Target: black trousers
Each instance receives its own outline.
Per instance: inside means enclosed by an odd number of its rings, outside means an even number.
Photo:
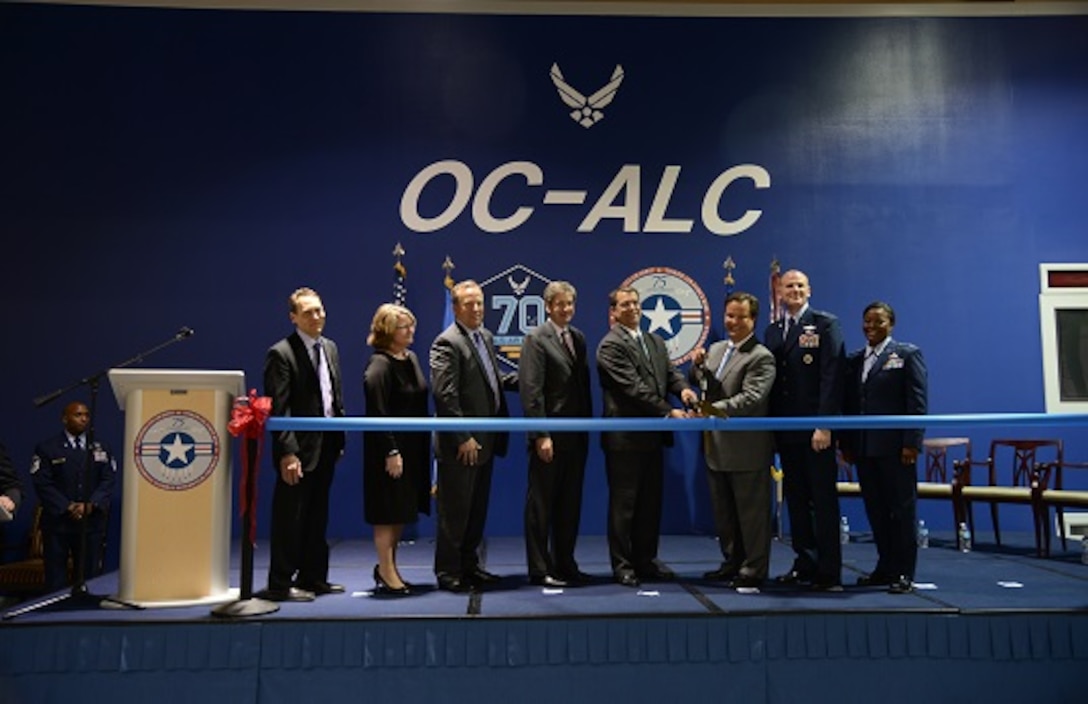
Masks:
[[[527,563],[529,576],[559,575],[574,576],[578,569],[574,554],[580,523],[585,468],[588,452],[588,436],[580,435],[553,441],[555,447],[552,462],[546,463],[539,458],[534,449],[529,450],[528,486],[524,515]]]
[[[780,443],[778,449],[784,474],[783,487],[790,523],[791,542],[795,555],[794,569],[806,576],[841,581],[840,509],[837,488],[838,468],[834,449],[829,448],[820,452],[813,451],[807,441]]]
[[[663,496],[663,451],[658,448],[650,450],[606,450],[605,455],[609,494],[608,541],[612,570],[615,575],[651,571],[658,552]]]
[[[293,585],[310,586],[328,581],[329,549],[326,536],[329,512],[329,497],[338,453],[323,453],[314,470],[306,473],[296,485],[289,485],[283,481],[277,466],[277,479],[273,492],[268,589],[285,590]]]
[[[102,563],[104,531],[100,528],[87,528],[84,544],[77,523],[71,522],[62,530],[51,530],[44,528],[42,532],[45,580],[47,591],[57,591],[69,587],[69,556],[72,561],[72,580],[78,580],[78,557],[82,552],[85,580],[97,576],[99,567]]]
[[[878,552],[878,561],[874,571],[879,574],[894,577],[914,578],[917,558],[916,524],[917,520],[917,464],[904,465],[898,456],[857,458],[856,463],[860,487],[867,516]]]
[[[479,465],[469,466],[455,462],[438,462],[437,528],[434,569],[436,574],[460,577],[476,569],[479,565],[478,548],[482,542],[486,520],[493,468],[493,459]]]

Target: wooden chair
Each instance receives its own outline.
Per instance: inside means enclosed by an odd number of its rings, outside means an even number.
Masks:
[[[1078,469],[1088,469],[1088,462],[1053,461],[1040,463],[1035,467],[1042,487],[1038,509],[1043,526],[1045,542],[1045,552],[1049,555],[1050,543],[1049,510],[1052,505],[1056,513],[1059,535],[1061,539],[1063,551],[1067,549],[1067,537],[1063,518],[1065,507],[1088,508],[1088,491],[1064,490],[1062,472],[1063,468]]]
[[[991,441],[987,459],[983,461],[969,461],[960,464],[961,504],[963,510],[968,516],[971,512],[971,503],[976,500],[989,503],[996,544],[1000,547],[999,503],[1026,503],[1034,506],[1037,499],[1034,494],[1048,489],[1049,475],[1036,472],[1036,465],[1050,460],[1062,465],[1063,455],[1063,445],[1061,439],[996,439]],[[970,470],[972,466],[987,468],[988,491],[980,491],[973,484]],[[1033,507],[1033,520],[1035,524],[1037,548],[1041,555],[1043,551],[1041,540],[1038,512]],[[1010,460],[1011,473],[1006,481],[999,481],[999,467]],[[1055,481],[1060,482],[1060,472],[1057,472]]]
[[[957,527],[961,521],[966,521],[973,532],[973,517],[964,513],[960,494],[956,492],[954,471],[952,480],[949,479],[949,468],[955,469],[949,461],[952,451],[962,449],[962,460],[969,462],[971,458],[971,440],[965,437],[936,437],[923,440],[924,475],[918,482],[918,497],[948,500],[953,513],[953,526]]]
[[[43,551],[43,539],[40,525],[42,510],[40,505],[35,508],[27,540],[26,555],[23,559],[0,565],[0,595],[27,598],[43,594],[45,590],[45,577]]]
[[[971,442],[969,438],[963,437],[936,437],[924,439],[923,443],[925,476],[923,481],[932,482],[950,483],[948,474],[949,462],[948,464],[949,451],[955,448],[963,448],[965,461],[971,462]]]
[[[0,595],[24,599],[42,595],[46,592],[44,560],[44,542],[41,527],[42,509],[41,505],[36,505],[34,511],[32,521],[28,534],[25,558],[11,563],[0,564]],[[108,527],[103,533],[101,550],[99,554],[100,558],[95,570],[99,575],[102,571],[106,552],[106,542],[108,538]],[[68,565],[68,585],[74,580],[74,564],[69,556]]]

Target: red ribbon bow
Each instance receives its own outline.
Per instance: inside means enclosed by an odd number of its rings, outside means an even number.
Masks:
[[[232,436],[245,439],[241,444],[241,453],[243,469],[240,480],[240,510],[243,517],[248,513],[250,519],[249,532],[250,539],[255,542],[256,530],[256,483],[255,469],[259,464],[266,422],[271,413],[271,398],[266,396],[258,397],[255,389],[251,389],[247,397],[237,398],[232,409],[231,419],[228,424],[228,430]],[[251,465],[249,457],[249,447],[251,443],[256,447]]]

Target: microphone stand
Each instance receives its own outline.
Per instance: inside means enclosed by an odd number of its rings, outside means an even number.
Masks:
[[[142,610],[143,606],[111,597],[92,594],[86,584],[87,528],[90,516],[85,514],[79,521],[79,537],[76,554],[73,559],[74,577],[71,591],[4,613],[3,619],[8,620],[32,612],[56,607],[71,610],[85,610],[101,608],[105,602],[114,606]],[[173,337],[118,364],[106,368],[33,400],[34,406],[41,408],[67,393],[84,385],[90,388],[90,396],[88,404],[89,420],[85,433],[85,453],[80,484],[82,488],[80,500],[85,506],[88,502],[89,473],[94,459],[95,423],[98,390],[101,378],[107,375],[110,369],[127,367],[142,362],[144,358],[162,349],[193,335],[194,330],[183,326]],[[108,511],[108,507],[101,508]]]

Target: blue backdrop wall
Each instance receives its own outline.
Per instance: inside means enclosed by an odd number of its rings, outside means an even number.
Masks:
[[[919,344],[927,355],[933,413],[1043,412],[1037,293],[1039,262],[1085,262],[1088,170],[1088,17],[603,17],[184,10],[4,4],[0,6],[0,217],[8,311],[0,431],[25,476],[34,442],[57,429],[61,405],[83,391],[38,410],[31,399],[143,352],[189,325],[197,334],[144,360],[146,367],[240,369],[257,388],[266,347],[290,331],[285,296],[300,284],[319,289],[329,313],[327,333],[341,344],[349,414],[361,415],[366,330],[375,306],[393,296],[393,246],[403,244],[408,303],[420,320],[415,347],[423,359],[444,318],[443,260],[452,257],[455,277],[488,281],[488,325],[515,342],[535,309],[518,305],[514,284],[569,278],[579,289],[577,322],[594,344],[607,330],[607,291],[649,267],[668,267],[695,282],[710,303],[709,339],[722,336],[723,262],[732,257],[737,287],[767,298],[769,263],[808,271],[816,305],[842,316],[849,348],[861,347],[860,312],[871,299],[886,299],[898,309],[896,337]],[[710,531],[696,447],[687,441],[670,454],[666,532]],[[526,469],[520,436],[496,475],[488,529],[491,534],[520,534]],[[346,537],[368,535],[361,516],[361,438],[355,436],[338,471],[331,534]],[[604,532],[603,459],[595,452],[588,472],[583,532]],[[107,384],[98,398],[98,432],[119,449],[123,419]],[[579,111],[562,101],[559,90],[597,97],[597,110]],[[1019,430],[966,428],[984,456],[987,437]],[[261,486],[264,533],[272,476],[266,460]],[[668,327],[675,348],[690,346],[691,328]],[[1066,436],[1073,459],[1088,459],[1086,441]],[[926,507],[922,515],[947,528],[947,511]],[[1027,528],[1027,511],[1006,519]],[[845,508],[863,525],[859,502]]]

